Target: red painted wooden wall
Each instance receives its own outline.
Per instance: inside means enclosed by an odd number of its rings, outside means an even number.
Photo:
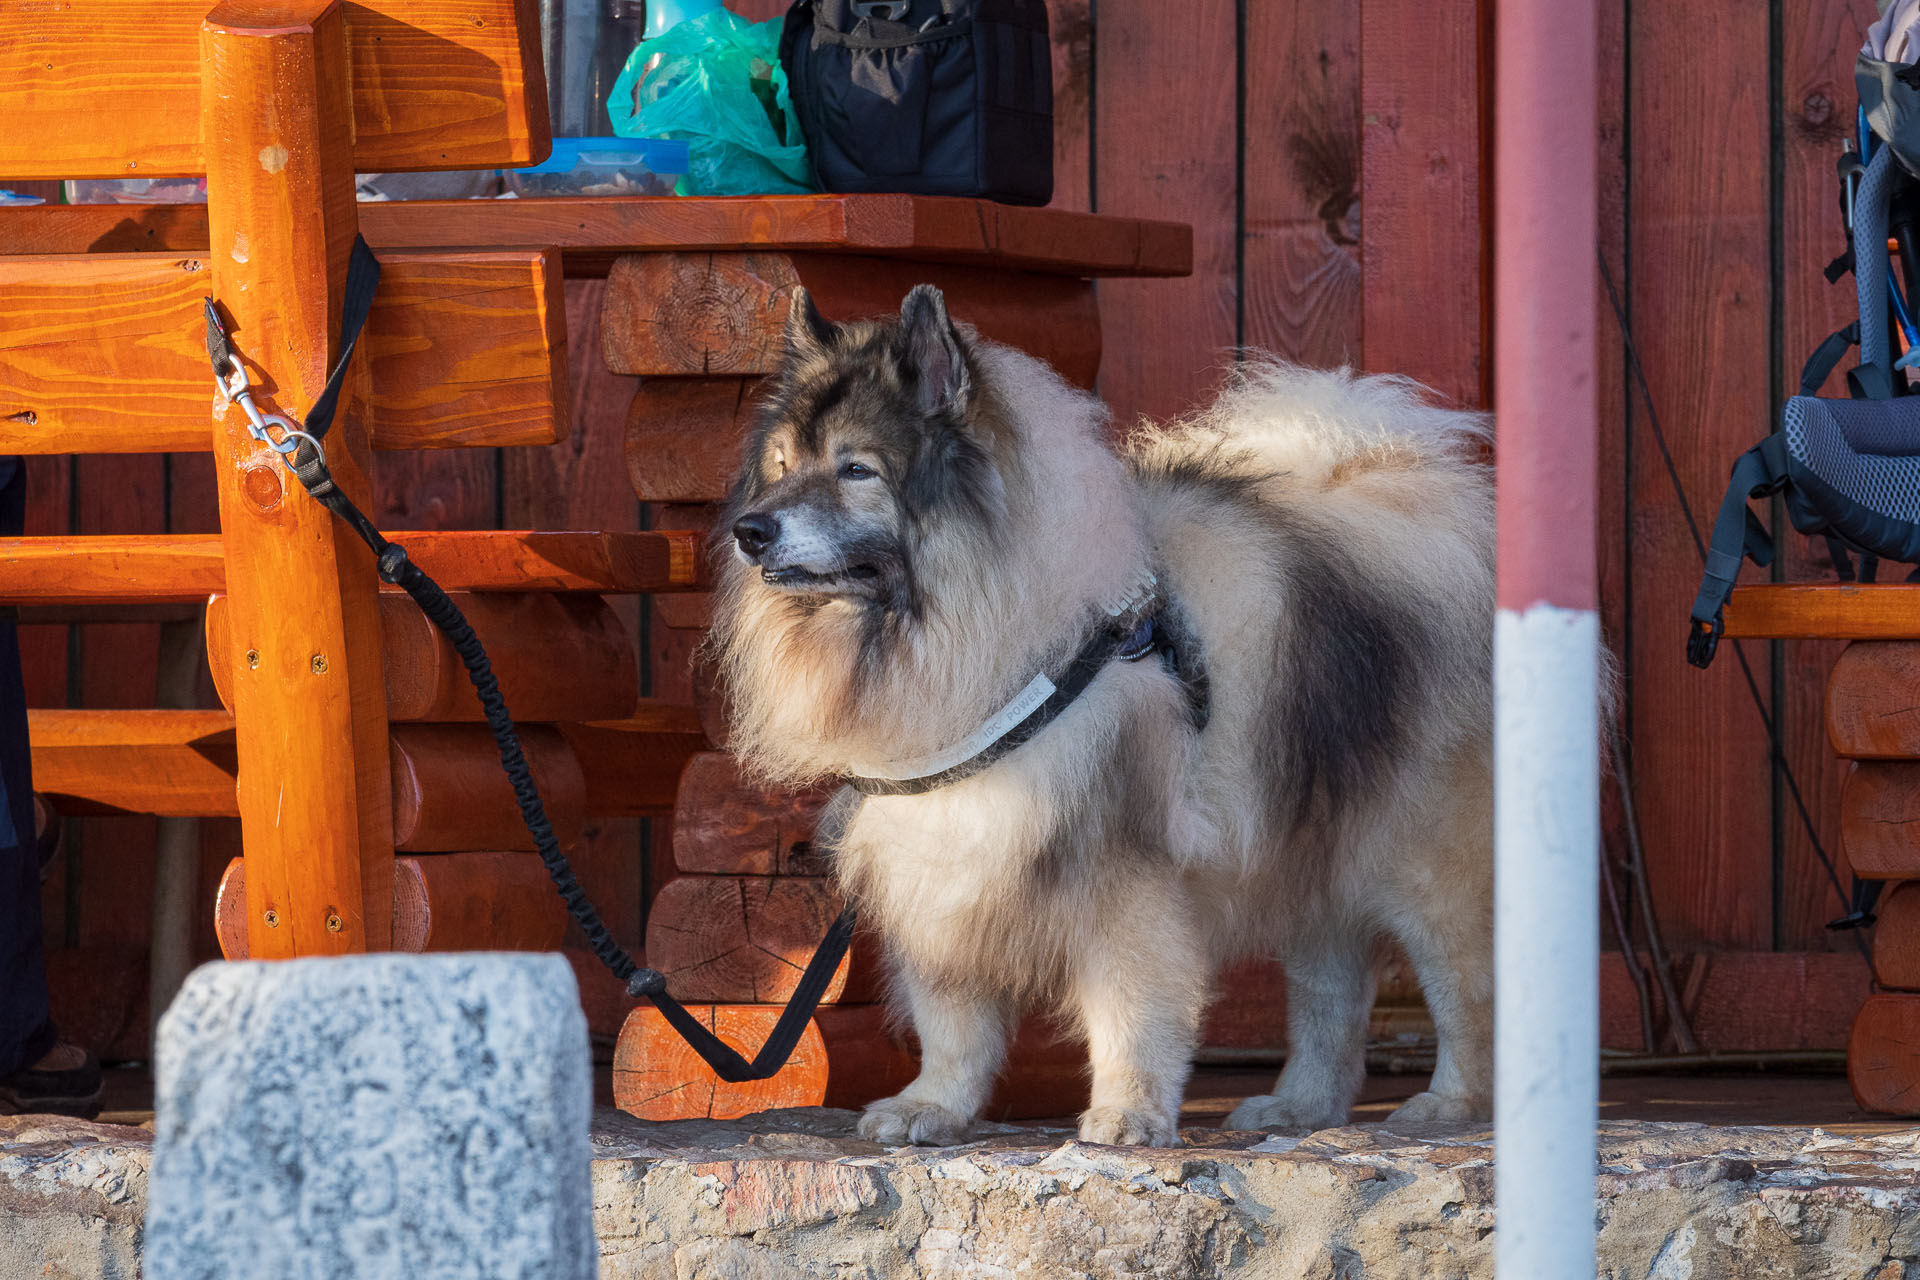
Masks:
[[[1200,403],[1242,347],[1416,375],[1459,404],[1482,405],[1488,386],[1488,4],[1481,0],[1054,0],[1058,205],[1191,222],[1196,268],[1188,280],[1103,283],[1104,393],[1122,418],[1175,413]],[[1850,282],[1828,287],[1819,270],[1841,245],[1832,166],[1852,113],[1851,67],[1872,0],[1778,0],[1778,4],[1603,0],[1601,137],[1565,141],[1601,148],[1601,246],[1637,342],[1650,393],[1697,517],[1709,521],[1732,457],[1764,432],[1807,351],[1846,317]],[[1603,585],[1608,630],[1625,676],[1623,707],[1657,904],[1670,942],[1711,957],[1695,981],[1723,1047],[1824,1043],[1866,985],[1852,942],[1821,927],[1839,908],[1784,791],[1736,661],[1699,674],[1683,664],[1684,615],[1699,565],[1603,292]],[[644,517],[626,487],[618,449],[630,384],[596,369],[597,286],[569,285],[576,395],[574,439],[551,450],[385,457],[380,519],[390,527],[633,526]],[[91,985],[142,991],[152,824],[139,819],[91,819],[45,894],[56,967],[99,974]],[[210,530],[213,496],[204,457],[35,459],[30,469],[33,532]],[[150,706],[156,636],[151,627],[34,628],[27,638],[30,696],[41,705]],[[1837,854],[1837,768],[1822,737],[1819,705],[1831,644],[1748,644],[1753,675],[1826,846]],[[638,823],[613,823],[596,832],[579,865],[622,941],[638,942],[647,882]],[[685,690],[687,652],[636,600],[627,606],[659,691]],[[1790,976],[1812,1021],[1751,1023],[1742,999],[1779,1004]],[[232,831],[209,823],[204,895],[232,850]],[[1781,570],[1796,579],[1825,576],[1820,559],[1796,541]],[[736,4],[754,19],[779,12],[780,0]]]

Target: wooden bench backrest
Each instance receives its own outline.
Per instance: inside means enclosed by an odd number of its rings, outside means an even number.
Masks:
[[[204,174],[201,27],[212,0],[76,0],[62,5],[8,1],[0,7],[0,173],[19,179],[172,177]],[[517,167],[543,160],[551,147],[537,10],[531,0],[367,0],[344,4],[355,136],[352,163],[361,172]]]

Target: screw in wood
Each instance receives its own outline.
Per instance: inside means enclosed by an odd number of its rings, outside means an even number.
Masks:
[[[257,669],[260,662],[260,655],[258,649],[250,649],[245,654],[246,662],[250,669]]]
[[[311,668],[314,674],[325,674],[328,669],[327,659],[321,654],[314,654],[311,660]]]
[[[278,915],[275,910],[269,909],[264,914],[264,921],[269,928],[277,928],[279,921]]]
[[[325,920],[325,925],[328,931],[338,933],[343,929],[344,925],[342,920],[338,914],[329,912]]]

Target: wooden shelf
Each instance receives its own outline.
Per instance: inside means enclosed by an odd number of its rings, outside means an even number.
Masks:
[[[473,245],[559,247],[569,275],[604,275],[617,255],[634,252],[755,250],[841,253],[987,265],[1005,269],[1086,277],[1185,276],[1192,270],[1192,233],[1187,225],[1050,209],[1020,208],[971,199],[872,194],[733,197],[595,197],[365,203],[358,207],[359,226],[374,249],[466,248]],[[0,255],[122,251],[205,253],[209,242],[204,205],[81,205],[29,207],[0,211]]]
[[[1872,585],[1830,583],[1743,586],[1735,589],[1725,611],[1727,638],[1783,639],[1813,638],[1859,640],[1920,639],[1920,584],[1894,583]]]

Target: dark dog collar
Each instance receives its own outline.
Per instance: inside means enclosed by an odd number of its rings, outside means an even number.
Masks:
[[[1173,650],[1162,620],[1164,607],[1155,601],[1144,615],[1134,612],[1124,619],[1098,626],[1056,682],[1041,673],[968,739],[934,758],[934,767],[911,777],[845,776],[843,783],[869,796],[920,795],[980,773],[1033,738],[1071,705],[1110,661],[1135,662],[1154,654],[1170,654]],[[961,757],[951,765],[945,761],[957,754]]]

